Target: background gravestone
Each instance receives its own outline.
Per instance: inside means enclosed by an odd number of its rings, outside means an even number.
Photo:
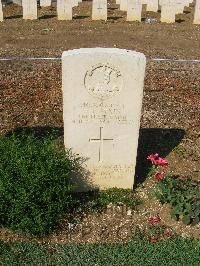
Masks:
[[[37,19],[37,0],[22,0],[23,12],[23,19],[27,19],[32,20]]]
[[[158,10],[158,0],[148,0],[147,2],[146,0],[147,6],[146,11],[150,11],[157,12]]]
[[[200,0],[196,0],[195,8],[194,17],[194,22],[192,23],[196,24],[200,24]]]
[[[120,10],[125,11],[127,11],[127,4],[128,4],[127,0],[121,0],[120,3]]]
[[[51,0],[40,0],[40,6],[42,7],[46,7],[51,6]]]
[[[93,0],[92,7],[92,20],[107,20],[107,0]]]
[[[2,2],[0,2],[0,22],[3,21],[3,11]]]
[[[175,16],[177,12],[177,6],[175,2],[175,0],[163,0],[159,2],[161,6],[161,22],[170,23],[174,23],[175,21]]]
[[[127,3],[127,21],[141,21],[142,11],[142,4],[141,0],[128,0]]]
[[[58,20],[72,20],[73,15],[73,11],[72,9],[74,5],[74,0],[57,0],[57,8]]]
[[[84,190],[90,187],[104,189],[111,187],[126,188],[133,188],[138,139],[142,102],[144,77],[145,73],[146,59],[144,55],[140,53],[120,49],[106,48],[87,48],[64,52],[62,56],[63,105],[64,127],[64,140],[66,148],[72,148],[73,151],[86,159],[85,166],[88,172],[86,179],[88,184],[86,187],[80,187],[80,190]]]

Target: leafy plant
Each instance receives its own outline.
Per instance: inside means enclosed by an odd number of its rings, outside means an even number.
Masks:
[[[106,209],[107,206],[111,203],[114,205],[118,206],[125,205],[131,209],[133,209],[142,202],[141,200],[133,190],[129,189],[113,188],[112,188],[102,191],[91,191],[83,193],[76,193],[72,196],[74,197],[74,202],[76,199],[76,206],[74,209],[77,213],[100,212],[101,212]]]
[[[163,203],[167,203],[171,204],[172,208],[171,213],[172,217],[177,220],[182,220],[184,224],[190,224],[194,225],[200,222],[200,184],[198,181],[194,181],[190,179],[185,179],[165,177],[161,182],[157,182],[156,196],[157,196],[159,200]]]
[[[98,193],[98,194],[94,199],[89,202],[90,208],[91,210],[100,211],[105,208],[110,203],[117,205],[119,205],[123,204],[132,209],[133,209],[142,202],[141,201],[138,197],[137,197],[135,192],[133,190],[129,189],[114,188],[110,188],[110,189],[105,190]]]
[[[0,137],[0,222],[0,226],[18,230],[35,235],[41,235],[49,233],[56,225],[62,216],[73,204],[73,199],[71,195],[73,188],[70,182],[70,175],[77,170],[79,159],[74,157],[70,150],[66,151],[63,149],[56,149],[50,137],[41,138],[37,138],[33,135],[20,134],[20,135],[13,134],[8,137]]]
[[[200,184],[198,181],[194,181],[190,179],[172,178],[165,176],[165,171],[161,170],[163,171],[155,172],[162,167],[168,166],[168,163],[166,159],[158,156],[157,152],[156,154],[152,154],[146,158],[151,161],[152,165],[152,173],[156,173],[153,178],[157,180],[157,188],[155,192],[158,199],[163,203],[167,203],[171,204],[172,208],[171,213],[172,217],[177,220],[182,220],[184,224],[189,224],[196,225],[200,220]]]

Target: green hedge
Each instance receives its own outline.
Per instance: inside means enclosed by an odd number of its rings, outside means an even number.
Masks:
[[[65,149],[56,149],[50,137],[38,138],[33,135],[20,134],[22,135],[13,134],[8,137],[0,137],[0,226],[22,231],[34,235],[43,235],[48,233],[54,229],[59,220],[69,207],[73,206],[73,200],[71,195],[72,189],[70,182],[70,176],[76,169],[76,159],[72,156],[70,151],[65,152]]]
[[[70,245],[59,245],[51,246],[26,243],[14,243],[6,244],[0,241],[0,265],[7,265],[5,266],[14,265],[57,265],[61,266],[68,265],[68,266],[88,265],[103,266],[108,265],[145,266],[171,266],[179,265],[182,266],[196,266],[200,265],[200,240],[185,239],[181,238],[174,239],[169,239],[165,241],[161,241],[156,244],[152,244],[146,240],[137,240],[132,241],[127,244],[116,244]]]

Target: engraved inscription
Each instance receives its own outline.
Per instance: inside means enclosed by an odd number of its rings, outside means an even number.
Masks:
[[[123,125],[132,124],[134,120],[130,120],[129,116],[125,110],[125,108],[124,104],[113,103],[97,102],[83,102],[83,103],[76,107],[74,107],[74,116],[72,120],[73,123],[79,123],[77,124],[86,123],[95,123],[100,124],[109,124],[111,123]]]
[[[131,165],[124,165],[118,164],[116,165],[112,165],[108,166],[104,165],[97,167],[91,167],[91,175],[96,176],[97,176],[101,179],[111,179],[114,177],[119,178],[119,177],[123,178],[125,176],[123,175],[134,173],[134,167],[131,163]]]
[[[93,66],[90,70],[86,72],[85,79],[84,81],[85,87],[91,95],[102,100],[104,100],[111,97],[116,95],[116,94],[120,93],[121,90],[123,85],[123,81],[122,76],[119,70],[118,71],[115,67],[108,65],[110,64],[100,64]]]

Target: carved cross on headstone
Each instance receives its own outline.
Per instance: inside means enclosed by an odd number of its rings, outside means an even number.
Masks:
[[[89,141],[92,142],[97,142],[95,141],[99,142],[100,146],[99,144],[99,153],[98,158],[99,156],[99,162],[102,162],[103,160],[103,149],[104,141],[113,141],[113,139],[109,138],[104,138],[103,131],[103,127],[100,127],[100,133],[99,138],[90,138]]]

